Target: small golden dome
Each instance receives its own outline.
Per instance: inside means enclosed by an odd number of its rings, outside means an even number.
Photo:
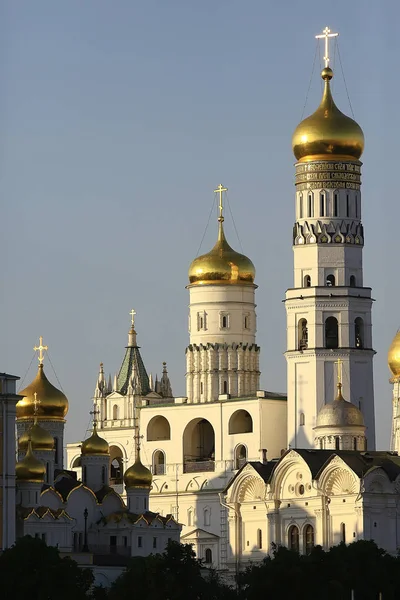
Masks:
[[[31,440],[32,446],[33,451],[50,451],[54,450],[54,439],[49,432],[42,427],[35,421],[33,425],[26,430],[21,436],[18,441],[18,447],[20,451],[26,451],[28,446],[29,439]]]
[[[18,481],[37,483],[42,483],[45,477],[46,469],[44,464],[34,456],[32,449],[32,445],[30,440],[28,440],[28,445],[25,457],[20,461],[16,463],[15,469],[17,482]]]
[[[189,278],[190,284],[253,284],[255,277],[255,268],[252,262],[248,257],[233,250],[226,240],[223,228],[222,221],[219,222],[219,233],[217,242],[211,251],[194,259],[189,268]]]
[[[139,455],[134,464],[125,471],[124,476],[124,481],[126,488],[133,488],[137,487],[142,488],[150,488],[152,483],[152,472],[141,463],[140,457]]]
[[[81,450],[81,455],[109,455],[109,446],[108,442],[97,434],[97,427],[95,422],[93,428],[93,432],[91,436],[82,443]]]
[[[60,420],[64,420],[68,410],[68,399],[64,394],[49,382],[44,372],[42,363],[40,364],[37,375],[30,385],[29,385],[18,394],[25,397],[16,404],[17,419],[33,419],[35,412],[35,393],[37,394],[37,398],[40,402],[38,404],[37,417],[39,421],[43,419]]]
[[[361,411],[353,404],[345,400],[342,395],[342,384],[338,382],[338,390],[337,395],[334,401],[324,405],[318,413],[316,427],[332,427],[355,426],[365,427],[364,419]]]
[[[325,160],[337,157],[344,160],[359,160],[364,148],[364,137],[361,127],[352,119],[341,112],[334,103],[330,87],[330,81],[333,76],[333,71],[327,67],[322,70],[321,75],[325,82],[325,87],[321,103],[317,110],[298,125],[293,135],[292,142],[293,152],[298,161]]]
[[[389,368],[392,373],[393,377],[396,378],[400,376],[400,328],[394,338],[389,349],[388,356],[388,364]]]

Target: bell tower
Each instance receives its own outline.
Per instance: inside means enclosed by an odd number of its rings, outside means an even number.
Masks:
[[[287,290],[285,299],[287,322],[288,444],[293,447],[313,447],[315,420],[322,407],[334,397],[335,377],[334,365],[339,359],[343,366],[343,391],[346,398],[362,411],[367,429],[368,449],[375,449],[374,397],[373,390],[373,359],[371,311],[372,307],[371,288],[364,286],[362,257],[364,242],[361,201],[361,157],[364,146],[363,132],[356,122],[342,113],[335,105],[330,86],[333,72],[329,65],[329,40],[337,35],[326,28],[321,36],[325,41],[325,66],[321,74],[324,84],[323,98],[317,110],[299,124],[294,133],[292,142],[296,163],[295,223],[293,229],[294,273],[293,287]]]

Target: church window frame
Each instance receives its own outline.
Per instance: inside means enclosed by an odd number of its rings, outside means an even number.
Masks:
[[[207,330],[207,315],[205,311],[202,311],[197,313],[197,329],[198,331]]]
[[[244,329],[249,330],[250,328],[250,315],[249,313],[245,313],[244,316]]]
[[[253,433],[253,420],[252,416],[248,410],[242,409],[238,409],[232,413],[229,419],[228,426],[228,435],[240,434]]]
[[[307,213],[309,218],[313,218],[314,216],[314,202],[313,193],[311,192],[308,193],[307,204]]]
[[[241,443],[240,443],[235,447],[234,454],[234,464],[235,470],[238,470],[245,465],[248,459],[248,450],[246,445]]]
[[[154,475],[164,475],[166,471],[166,456],[164,451],[160,449],[156,449],[153,453],[152,458],[152,471]]]
[[[118,404],[114,404],[113,407],[113,420],[119,420],[119,408]]]
[[[303,318],[299,319],[298,324],[298,350],[302,351],[308,349],[308,324],[307,319]]]
[[[304,526],[303,533],[303,544],[304,554],[309,555],[312,551],[315,545],[315,536],[314,527],[310,524],[309,523]]]
[[[325,319],[324,327],[325,349],[335,349],[339,348],[339,324],[338,320],[335,316],[331,315]]]
[[[354,274],[349,276],[351,277],[350,278],[349,283],[350,287],[356,287],[356,278]]]
[[[346,542],[346,524],[342,522],[340,525],[340,542],[345,544]]]
[[[333,273],[329,273],[326,278],[326,286],[329,287],[335,287],[336,285],[336,279],[334,274]]]
[[[187,526],[191,527],[194,523],[194,512],[192,507],[190,507],[187,512]]]
[[[219,326],[220,330],[226,330],[230,328],[230,317],[229,313],[225,312],[220,312],[219,317]]]
[[[207,527],[211,526],[211,511],[210,507],[206,506],[203,510],[203,523],[205,527]]]
[[[224,380],[223,383],[223,394],[226,395],[228,394],[228,384],[227,380]]]
[[[354,437],[353,440],[353,450],[356,451],[357,451],[358,447],[357,441],[357,437]]]
[[[360,317],[356,317],[354,321],[354,342],[355,348],[359,349],[363,349],[364,347],[364,320]]]
[[[289,549],[298,553],[300,549],[300,543],[299,545],[300,538],[299,533],[299,529],[297,525],[294,524],[289,527],[288,532],[288,545]]]
[[[340,450],[340,438],[339,436],[335,436],[335,450]]]
[[[299,422],[299,426],[305,426],[305,413],[303,412],[300,413]]]

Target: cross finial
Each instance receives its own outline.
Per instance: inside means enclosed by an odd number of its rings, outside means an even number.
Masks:
[[[223,192],[225,192],[229,190],[226,188],[221,184],[219,184],[217,188],[217,189],[214,190],[214,192],[219,194],[219,215],[218,219],[221,223],[222,222],[224,221],[223,212],[223,202],[222,200],[223,196]]]
[[[335,361],[335,364],[337,364],[337,378],[338,384],[342,385],[342,368],[343,362],[339,357],[337,361]]]
[[[138,428],[133,437],[135,442],[138,456],[139,456],[140,452],[140,450],[141,440],[142,440],[144,436],[142,435],[140,435]]]
[[[330,58],[329,53],[329,38],[337,37],[340,34],[336,33],[331,33],[331,30],[327,27],[323,30],[322,34],[316,35],[316,39],[325,39],[325,54],[324,58],[325,64],[325,68],[330,66],[329,65]]]
[[[137,314],[135,310],[133,309],[132,309],[129,314],[130,314],[131,318],[131,323],[132,327],[134,327],[135,315]]]
[[[39,405],[41,404],[41,401],[37,399],[37,392],[34,392],[34,399],[33,403],[34,407],[33,413],[35,417],[37,417],[39,409]]]
[[[38,352],[38,357],[39,365],[42,365],[44,360],[44,355],[43,351],[47,351],[48,350],[48,346],[44,346],[43,343],[43,338],[41,335],[39,338],[39,346],[36,346],[33,348],[35,352]]]
[[[98,415],[101,413],[95,404],[92,411],[90,411],[90,414],[93,418],[93,427],[96,428],[97,424],[97,415]]]

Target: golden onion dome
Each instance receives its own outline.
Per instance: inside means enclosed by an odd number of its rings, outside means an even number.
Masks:
[[[208,284],[253,284],[255,279],[255,268],[251,260],[244,255],[237,252],[231,248],[226,239],[222,223],[220,218],[218,239],[211,251],[194,259],[189,268],[189,283],[201,285]]]
[[[396,334],[392,342],[388,352],[388,365],[391,372],[394,378],[400,377],[400,328]]]
[[[30,438],[32,445],[32,449],[35,451],[50,451],[54,450],[54,439],[48,431],[39,425],[35,419],[34,424],[23,433],[20,437],[18,441],[18,446],[19,450],[25,452],[28,446],[29,440]]]
[[[361,127],[352,119],[341,112],[335,104],[331,93],[330,82],[333,76],[333,72],[328,66],[322,70],[321,75],[325,83],[324,91],[321,103],[317,110],[298,125],[293,135],[292,146],[295,157],[298,161],[325,160],[337,157],[343,160],[359,160],[364,148],[364,136]]]
[[[16,463],[15,469],[17,482],[18,481],[37,483],[42,483],[45,477],[46,469],[44,464],[34,456],[32,449],[32,445],[30,440],[28,440],[28,445],[25,457],[20,461]]]
[[[124,476],[124,481],[126,488],[133,488],[137,487],[142,488],[150,488],[152,483],[152,475],[151,471],[142,464],[140,458],[139,454],[134,464],[125,471]]]
[[[364,419],[361,411],[353,404],[345,400],[342,395],[342,384],[338,382],[338,390],[337,395],[334,401],[324,405],[318,413],[316,427],[335,427],[358,426],[365,427]]]
[[[30,385],[29,385],[18,394],[25,397],[16,404],[17,419],[33,419],[35,415],[35,394],[36,392],[38,401],[37,405],[37,417],[39,421],[47,419],[56,420],[64,420],[68,410],[68,399],[63,393],[50,383],[45,374],[43,368],[43,364],[40,364],[37,375]]]
[[[81,455],[109,455],[109,446],[108,442],[97,434],[97,427],[95,422],[93,428],[93,432],[91,436],[82,443],[81,450]]]

